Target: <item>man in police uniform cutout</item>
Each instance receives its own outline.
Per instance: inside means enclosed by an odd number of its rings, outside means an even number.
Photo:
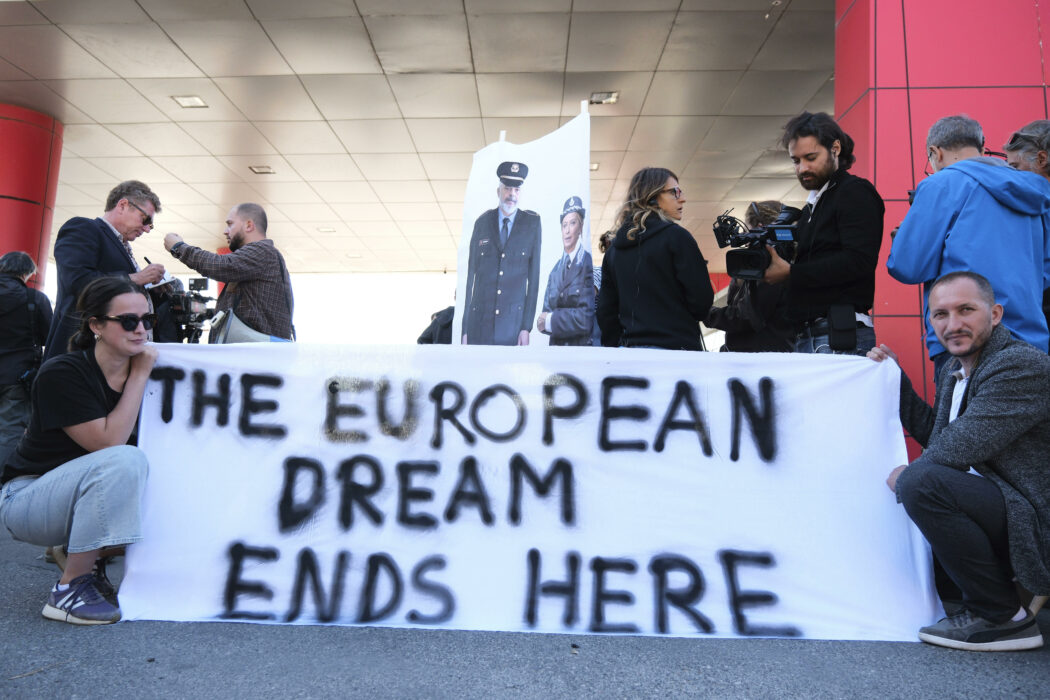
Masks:
[[[528,166],[519,162],[503,162],[497,167],[499,207],[485,212],[476,220],[470,243],[462,329],[462,344],[485,345],[528,345],[538,298],[541,233],[541,219],[535,212],[518,208],[520,189],[528,173]]]

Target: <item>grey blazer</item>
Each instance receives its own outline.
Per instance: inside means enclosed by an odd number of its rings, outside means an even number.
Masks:
[[[957,380],[951,375],[960,365],[954,357],[944,366],[933,408],[915,393],[909,380],[902,373],[900,411],[901,423],[926,450],[914,463],[935,463],[966,471],[971,467],[1000,487],[1005,502],[1011,562],[1019,583],[1036,595],[1050,594],[1050,356],[1015,337],[1001,324],[995,328],[971,374],[958,418],[949,424],[952,388]],[[898,490],[907,480],[910,469],[904,470],[897,481]]]

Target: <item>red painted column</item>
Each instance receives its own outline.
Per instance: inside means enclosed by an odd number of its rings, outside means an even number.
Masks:
[[[1050,37],[1050,3],[974,0],[836,0],[835,116],[857,142],[855,173],[873,181],[886,203],[886,229],[876,281],[875,323],[878,340],[899,352],[902,366],[916,385],[925,386],[930,401],[933,395],[932,367],[924,345],[920,287],[898,283],[886,273],[885,262],[891,247],[890,233],[908,213],[908,192],[924,177],[926,132],[942,116],[964,113],[982,123],[988,149],[1000,151],[1011,133],[1031,120],[1047,118],[1047,81],[1043,45]]]
[[[63,124],[51,117],[29,109],[0,103],[0,147],[4,156],[0,159],[0,222],[0,253],[21,250],[27,252],[37,264],[40,272],[29,284],[42,289],[50,245],[52,222],[62,148]]]
[[[725,273],[711,272],[709,276],[711,280],[713,288],[716,293],[728,287],[731,280],[730,276]]]

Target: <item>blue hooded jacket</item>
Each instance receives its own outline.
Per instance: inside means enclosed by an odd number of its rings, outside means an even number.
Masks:
[[[996,301],[1004,307],[1003,323],[1013,335],[1047,352],[1050,336],[1042,309],[1042,292],[1050,283],[1050,181],[1038,174],[1015,170],[996,158],[979,157],[959,161],[930,176],[918,185],[913,204],[894,239],[887,266],[892,277],[906,284],[924,283],[924,311],[926,323],[926,343],[931,357],[944,351],[929,321],[928,299],[930,282],[952,271],[969,270],[987,277],[995,291]]]

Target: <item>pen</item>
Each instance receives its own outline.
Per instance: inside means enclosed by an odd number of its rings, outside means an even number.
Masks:
[[[144,256],[143,258],[147,264],[152,264],[148,257],[146,257]]]

